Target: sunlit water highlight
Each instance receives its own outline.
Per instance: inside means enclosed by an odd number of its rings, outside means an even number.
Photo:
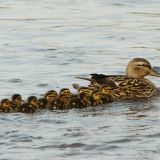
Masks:
[[[10,98],[13,93],[21,93],[24,99],[31,95],[35,95],[39,97],[47,91],[51,89],[58,90],[63,87],[68,87],[74,92],[72,88],[72,83],[78,83],[85,86],[89,83],[73,78],[76,76],[87,76],[91,73],[118,74],[123,74],[127,63],[132,57],[143,57],[148,59],[154,67],[160,66],[160,33],[160,0],[119,0],[121,1],[113,0],[45,0],[6,0],[1,2],[0,7],[0,77],[0,98]],[[52,112],[44,110],[34,115],[28,115],[19,113],[7,114],[0,113],[0,160],[22,160],[81,159],[91,160],[96,159],[119,160],[159,160],[160,154],[160,97],[154,97],[150,99],[146,99],[125,101],[119,101],[95,108],[90,108],[83,110],[73,110],[61,112]],[[151,80],[158,86],[160,86],[159,78],[147,77]]]

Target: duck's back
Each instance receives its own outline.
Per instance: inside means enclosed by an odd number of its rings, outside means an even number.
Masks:
[[[117,87],[117,88],[113,90],[114,99],[115,98],[121,99],[134,98],[138,98],[151,97],[157,94],[157,89],[156,87],[150,80],[142,78],[140,79],[128,78],[124,76],[113,76],[108,78],[112,79],[114,81]]]
[[[115,99],[123,99],[134,98],[138,98],[151,97],[157,94],[158,92],[158,90],[154,84],[150,81],[146,79],[142,78],[127,78],[126,76],[122,75],[114,75],[92,74],[92,79],[96,81],[96,82],[100,84],[104,84],[106,80],[106,79],[110,79],[114,82],[117,87],[116,89],[113,89],[113,95]]]

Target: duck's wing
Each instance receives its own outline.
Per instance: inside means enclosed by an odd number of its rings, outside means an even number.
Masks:
[[[109,78],[113,80],[116,78],[116,79],[120,77],[125,77],[121,75],[109,75],[99,74],[93,73],[95,74],[90,74],[91,76],[91,78],[81,77],[74,77],[76,78],[85,80],[90,81],[98,81],[96,82],[101,81],[105,80],[103,79],[108,79]]]
[[[100,79],[104,79],[108,78],[113,79],[119,77],[125,77],[122,75],[108,75],[93,73],[95,74],[89,74],[92,76],[90,77],[96,80]]]
[[[94,73],[92,74],[90,74],[93,79],[103,79],[111,77],[109,76],[111,75],[107,75]]]
[[[95,86],[99,86],[99,87],[103,85],[106,85],[112,88],[113,89],[117,88],[116,83],[115,85],[114,78],[118,77],[116,76],[118,75],[110,75],[96,74],[91,74],[91,78],[78,77],[74,77],[76,78],[90,81],[91,82],[89,86],[91,87]]]
[[[95,82],[99,84],[104,85],[110,83],[112,81],[114,83],[116,83],[118,81],[123,81],[125,78],[125,76],[121,75],[111,75],[97,74],[91,74],[91,82]]]
[[[113,89],[113,94],[115,98],[125,99],[130,98],[137,98],[150,97],[154,95],[156,95],[157,91],[156,93],[157,90],[154,84],[150,81],[146,79],[124,79],[123,81],[119,81],[119,83],[117,80],[118,86],[118,88],[114,90]]]

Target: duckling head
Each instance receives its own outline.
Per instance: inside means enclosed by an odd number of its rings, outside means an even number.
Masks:
[[[12,105],[12,102],[8,99],[2,99],[1,102],[1,108],[8,109],[10,109]]]
[[[101,100],[102,96],[101,92],[97,90],[95,90],[92,92],[92,96],[93,100],[97,101]]]
[[[159,73],[154,70],[153,69],[151,66],[150,62],[147,60],[143,58],[135,58],[131,60],[128,64],[126,70],[126,77],[131,78],[144,78],[144,77],[149,75],[154,76],[160,77],[160,73]]]
[[[59,95],[64,95],[62,96],[70,97],[72,93],[71,92],[69,88],[63,88],[59,91]]]
[[[29,96],[27,100],[29,104],[34,106],[38,106],[38,100],[36,96]]]

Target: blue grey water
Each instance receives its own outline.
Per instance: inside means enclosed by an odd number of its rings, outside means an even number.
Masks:
[[[143,57],[148,59],[154,67],[160,67],[160,0],[11,0],[1,1],[0,0],[0,99],[5,98],[10,98],[13,93],[21,93],[24,100],[31,95],[35,95],[40,97],[47,91],[51,89],[58,90],[63,87],[69,87],[73,93],[72,83],[78,83],[86,86],[88,82],[76,79],[75,76],[87,76],[91,73],[116,74],[123,74],[127,63],[131,59],[135,57]],[[98,107],[94,109],[90,108],[83,110],[76,109],[60,112],[43,111],[34,115],[30,115],[18,113],[4,114],[0,113],[0,160],[69,160],[73,159],[82,160],[105,160],[160,160],[160,98],[159,96],[147,99],[119,101]],[[159,78],[147,77],[160,87],[160,83]]]

